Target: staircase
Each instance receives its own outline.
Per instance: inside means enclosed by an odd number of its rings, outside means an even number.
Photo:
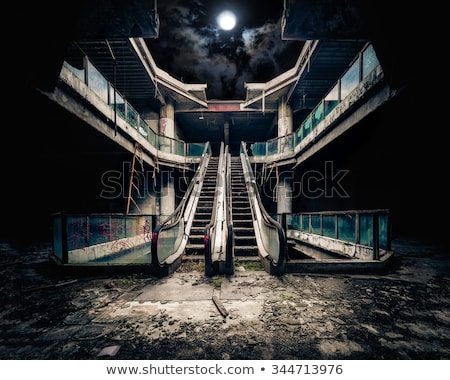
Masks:
[[[217,178],[218,162],[218,157],[211,157],[206,171],[197,206],[190,230],[189,238],[185,250],[187,256],[192,259],[204,259],[204,233],[206,225],[210,222],[212,213]]]
[[[231,183],[232,205],[232,212],[234,239],[234,255],[237,260],[244,261],[254,261],[259,260],[257,243],[254,231],[252,214],[249,201],[249,197],[246,186],[241,161],[239,157],[231,157]]]

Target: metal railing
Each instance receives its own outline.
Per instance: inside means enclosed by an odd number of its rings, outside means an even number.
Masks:
[[[373,253],[372,258],[377,261],[380,257],[380,250],[391,251],[391,224],[390,211],[386,209],[377,209],[375,210],[359,210],[337,211],[307,212],[302,213],[286,214],[286,220],[287,230],[298,231],[343,241],[357,245],[365,246],[371,248]],[[282,216],[278,215],[277,220]]]
[[[84,62],[83,69],[77,69],[66,62],[62,65],[71,72],[91,90],[96,94],[98,98],[114,110],[114,116],[119,117],[131,126],[155,148],[159,151],[187,157],[201,157],[205,143],[189,143],[173,138],[157,134],[134,108],[111,83],[102,74],[86,56],[83,61]]]
[[[250,164],[246,146],[242,141],[241,146],[240,155],[244,170],[245,181],[249,197],[253,220],[253,224],[259,253],[262,258],[265,269],[271,274],[282,274],[284,271],[284,266],[287,253],[287,243],[285,233],[280,223],[271,217],[266,210],[261,200],[255,178]],[[268,260],[268,266],[265,265]]]
[[[144,264],[151,264],[150,248],[152,231],[155,225],[156,215],[93,214],[84,215],[76,214],[56,213],[52,215],[53,242],[52,257],[60,264],[133,264],[137,263]]]
[[[373,47],[370,43],[364,48],[351,65],[329,91],[325,97],[321,100],[307,117],[302,122],[297,130],[286,135],[262,142],[254,142],[250,147],[253,156],[271,156],[284,153],[294,153],[295,149],[342,101],[362,82],[371,74],[381,67]]]
[[[233,267],[229,268],[230,263],[227,259],[228,226],[227,219],[227,188],[226,175],[227,167],[228,147],[221,142],[217,174],[217,178],[211,218],[210,222],[206,225],[204,237],[205,267],[205,275],[210,276],[216,273],[224,273],[231,274]]]
[[[226,220],[225,218],[226,228],[226,252],[225,267],[223,272],[227,274],[234,274],[234,235],[233,226],[232,203],[232,192],[231,169],[231,153],[227,150],[226,159],[226,171],[225,178],[226,184],[225,188],[226,192],[225,200]]]

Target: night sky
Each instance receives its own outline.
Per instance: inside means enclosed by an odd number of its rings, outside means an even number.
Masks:
[[[159,38],[147,40],[149,48],[158,67],[166,71],[177,79],[187,83],[207,83],[207,99],[234,100],[245,100],[244,82],[266,82],[294,66],[301,50],[302,41],[281,41],[281,18],[283,11],[283,0],[265,1],[258,0],[234,1],[192,0],[165,0],[158,3],[157,9],[160,20]],[[230,10],[237,16],[236,27],[229,31],[221,30],[215,20],[222,10]]]

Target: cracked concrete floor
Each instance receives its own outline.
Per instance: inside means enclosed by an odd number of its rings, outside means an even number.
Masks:
[[[0,242],[0,282],[2,289],[0,320],[0,359],[233,359],[441,359],[450,360],[450,253],[442,248],[406,239],[398,239],[393,242],[395,257],[393,266],[383,273],[347,274],[285,274],[277,278],[259,270],[237,270],[233,276],[205,277],[204,272],[184,266],[168,277],[158,278],[142,273],[114,274],[63,274],[50,265],[48,258],[52,246],[48,243],[19,245],[6,241]]]

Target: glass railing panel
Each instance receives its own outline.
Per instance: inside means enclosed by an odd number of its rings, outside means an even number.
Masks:
[[[171,152],[171,139],[167,137],[159,135],[158,138],[158,149],[164,152]]]
[[[337,83],[331,90],[327,95],[324,100],[324,117],[328,115],[339,103],[339,83]]]
[[[157,243],[157,250],[158,258],[159,262],[163,262],[169,257],[176,252],[180,245],[184,232],[184,222],[182,217],[179,222],[175,225],[168,229],[164,229],[159,232]]]
[[[362,245],[369,246],[373,246],[373,215],[371,214],[361,214],[359,217],[359,233],[360,239],[359,243]]]
[[[85,81],[85,72],[84,68],[82,69],[78,69],[75,67],[66,62],[64,62],[64,66],[76,76],[84,83]]]
[[[143,136],[147,138],[148,136],[149,127],[148,126],[144,119],[140,118],[139,119],[139,133]]]
[[[362,77],[363,79],[375,69],[379,64],[379,62],[374,49],[372,45],[369,45],[364,51],[362,55]]]
[[[185,143],[181,141],[177,140],[173,140],[172,143],[173,150],[172,153],[183,156],[185,155],[185,149],[184,147]]]
[[[268,226],[263,223],[261,223],[262,232],[261,234],[261,238],[263,245],[266,250],[266,251],[270,252],[272,257],[277,260],[278,260],[278,254],[280,250],[280,245],[278,233],[277,229],[268,227]]]
[[[295,134],[295,146],[296,146],[301,142],[303,137],[302,134],[303,130],[302,128],[298,128],[295,133],[294,136]]]
[[[87,83],[90,89],[91,89],[106,103],[108,103],[108,88],[109,84],[107,80],[103,76],[95,67],[95,66],[87,60],[87,75],[88,73]]]
[[[63,217],[60,215],[55,215],[53,218],[53,253],[58,259],[62,261],[63,259],[64,251],[63,244],[64,246],[63,239]]]
[[[126,112],[126,121],[132,126],[136,129],[138,129],[138,119],[140,118],[139,114],[135,111],[133,107],[127,103]]]
[[[139,234],[139,231],[137,221],[135,218],[131,217],[126,219],[126,237],[130,237],[135,236]]]
[[[204,143],[187,143],[187,156],[194,157],[201,157],[203,153],[204,149]]]
[[[91,246],[104,243],[111,241],[109,217],[89,217],[89,233],[88,246]]]
[[[301,230],[301,222],[300,215],[296,214],[290,214],[286,215],[286,223],[287,229]]]
[[[266,143],[264,142],[258,142],[251,144],[251,153],[255,156],[265,156],[266,154]]]
[[[310,215],[308,214],[302,214],[301,217],[301,231],[306,232],[310,232]]]
[[[341,80],[341,99],[345,98],[356,88],[360,81],[360,58],[358,58],[343,76]]]
[[[124,120],[126,120],[126,104],[124,103],[116,103],[116,111],[118,116],[119,116]]]
[[[127,220],[122,217],[118,216],[112,216],[110,219],[110,232],[111,240],[116,240],[125,238],[127,235],[127,230],[126,221]]]
[[[148,140],[151,145],[156,147],[157,143],[157,136],[153,129],[149,128],[148,131]]]
[[[311,130],[311,115],[309,115],[302,124],[303,131],[302,132],[303,138],[304,138],[309,135],[309,134]]]
[[[320,102],[313,111],[312,114],[312,127],[313,129],[322,121],[323,117],[323,110],[324,112],[323,102]]]
[[[68,251],[86,247],[88,244],[88,222],[87,217],[83,216],[67,216],[67,232],[67,247]]]
[[[389,220],[389,216],[386,214],[381,214],[378,219],[379,225],[379,242],[380,248],[385,249],[389,248],[388,247],[388,232],[389,224],[388,226]]]
[[[110,100],[111,106],[114,110],[114,107],[116,112],[123,120],[126,120],[126,116],[125,114],[126,108],[125,101],[120,95],[117,91],[115,91],[113,86],[110,86]],[[114,90],[115,92],[115,100],[114,97]],[[116,105],[115,107],[113,106]]]
[[[278,139],[275,139],[268,142],[267,141],[268,147],[268,155],[273,155],[278,153]]]
[[[356,223],[356,214],[343,214],[338,216],[338,239],[343,240],[354,243],[356,239],[355,233]]]
[[[311,227],[311,233],[320,235],[321,233],[321,219],[320,215],[311,215],[310,221]]]
[[[331,238],[335,238],[336,236],[336,219],[335,215],[323,215],[322,218],[322,235]]]

